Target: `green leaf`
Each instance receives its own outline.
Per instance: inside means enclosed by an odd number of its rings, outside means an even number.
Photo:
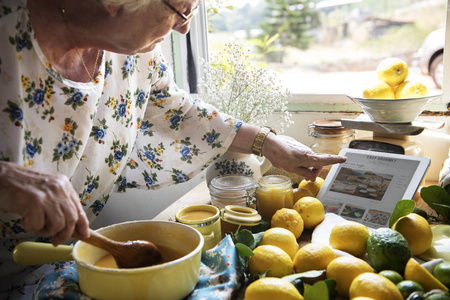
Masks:
[[[236,236],[235,234],[235,238],[234,242],[237,243],[241,243],[245,245],[251,249],[254,249],[256,245],[254,236],[253,235],[249,230],[243,229],[245,230],[241,230]]]
[[[336,281],[333,279],[327,279],[323,281],[327,284],[329,297],[330,300],[336,299],[338,296],[338,294],[336,288]]]
[[[319,281],[312,285],[313,286],[306,285],[305,290],[304,296],[304,300],[329,300],[328,287],[325,281]]]
[[[445,188],[435,185],[431,185],[433,186],[423,187],[420,193],[422,199],[435,211],[440,215],[444,216],[445,220],[449,222],[450,216],[450,208],[448,207],[450,204],[450,196],[448,192],[449,186],[446,186]]]
[[[415,206],[415,202],[412,200],[402,200],[397,203],[397,204],[389,220],[389,228],[393,228],[392,227],[398,219],[409,214],[414,210]]]
[[[255,248],[258,245],[264,234],[264,232],[258,232],[260,233],[253,234],[255,244]]]
[[[325,270],[311,270],[313,271],[309,271],[301,273],[290,275],[289,275],[282,277],[282,279],[287,281],[290,282],[294,281],[295,279],[304,278],[315,278],[319,277],[324,274]]]
[[[240,243],[236,243],[235,245],[238,255],[246,257],[249,257],[254,255],[254,253],[249,247],[244,244]]]

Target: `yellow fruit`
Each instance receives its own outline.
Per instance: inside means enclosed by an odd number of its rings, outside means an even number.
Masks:
[[[395,93],[395,99],[416,98],[423,97],[427,96],[428,90],[427,92],[427,87],[423,84],[419,82],[406,81],[398,85],[398,86]]]
[[[448,291],[448,288],[439,281],[413,258],[410,258],[406,265],[404,275],[405,280],[411,280],[416,282],[423,287],[425,291],[429,291],[434,289],[438,289]]]
[[[314,196],[312,192],[309,190],[305,188],[297,188],[293,190],[294,198],[294,203],[303,197],[310,196]]]
[[[358,297],[370,297],[377,300],[403,300],[403,297],[400,291],[395,284],[388,279],[378,274],[374,273],[362,273],[355,278],[352,282],[350,286],[350,299]]]
[[[285,251],[278,247],[270,245],[262,245],[257,247],[253,251],[254,255],[249,258],[249,270],[252,275],[261,274],[271,269],[267,274],[267,276],[272,277],[281,277],[292,274],[294,272],[292,259],[290,257]]]
[[[392,228],[397,231],[401,233],[408,242],[410,248],[413,255],[419,255],[427,251],[431,247],[433,235],[431,228],[429,224],[426,219],[419,215],[415,213],[411,213],[401,218],[394,224]]]
[[[344,297],[348,297],[349,293],[349,289],[352,282],[354,278],[363,273],[373,272],[372,267],[365,261],[359,258],[348,256],[344,256],[333,259],[328,265],[326,269],[327,278],[336,280],[336,289],[339,295]]]
[[[321,201],[314,197],[308,196],[300,199],[295,203],[293,209],[297,211],[301,216],[304,222],[304,228],[308,229],[312,229],[324,220],[325,216],[325,212],[324,207]]]
[[[405,81],[408,75],[409,71],[407,64],[403,60],[396,58],[387,58],[382,60],[377,67],[376,74],[377,72],[377,78],[382,81],[386,82],[390,86],[394,87]]]
[[[291,231],[294,235],[297,240],[301,235],[303,231],[304,227],[304,222],[300,214],[294,209],[284,208],[277,210],[271,219],[271,227],[281,227]]]
[[[383,81],[377,80],[367,85],[363,91],[363,96],[364,98],[373,99],[395,99],[395,95],[393,89],[386,83]]]
[[[295,255],[293,262],[295,272],[300,273],[312,270],[324,270],[332,260],[336,258],[336,255],[331,248],[326,245],[317,243],[311,243],[306,245],[299,249]]]
[[[292,232],[284,228],[280,227],[275,227],[269,229],[265,231],[263,236],[258,245],[271,245],[279,247],[283,250],[293,259],[299,248],[297,240]]]
[[[299,189],[301,188],[309,190],[313,195],[314,197],[317,196],[318,193],[324,182],[324,179],[320,177],[317,177],[315,181],[308,181],[304,179],[300,182],[298,187]]]
[[[360,223],[353,221],[344,221],[337,224],[333,227],[331,232],[329,241],[332,248],[344,251],[358,257],[362,257],[367,251],[367,241],[370,235],[368,228],[364,225]]]
[[[273,300],[277,299],[294,300],[303,300],[302,296],[295,287],[294,285],[287,281],[279,278],[267,277],[256,280],[251,283],[247,288],[245,292],[245,300]]]

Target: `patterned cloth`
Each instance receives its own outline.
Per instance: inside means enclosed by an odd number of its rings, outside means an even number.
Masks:
[[[216,247],[206,251],[202,254],[199,280],[194,290],[185,300],[212,300],[216,299],[219,300],[231,299],[234,293],[239,290],[244,276],[238,260],[238,255],[231,237],[228,234]],[[87,300],[92,298],[90,298],[82,294],[78,284],[78,279],[76,267],[74,262],[67,262],[54,271],[45,276],[38,285],[32,298],[41,300],[52,299]]]
[[[130,56],[103,51],[97,77],[90,83],[81,83],[65,79],[55,70],[43,54],[35,37],[26,0],[0,0],[0,160],[11,161],[24,166],[46,172],[66,174],[71,181],[91,222],[101,212],[115,186],[120,193],[132,188],[154,189],[187,181],[200,172],[227,150],[242,122],[219,113],[213,107],[179,89],[173,81],[173,75],[158,46],[153,52]],[[0,294],[12,288],[22,288],[29,283],[23,278],[34,269],[17,266],[12,260],[12,251],[18,243],[26,240],[45,241],[32,234],[25,232],[17,215],[0,212]],[[39,279],[39,275],[33,275],[34,282]]]

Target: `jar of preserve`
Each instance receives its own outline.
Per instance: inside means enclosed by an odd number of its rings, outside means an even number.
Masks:
[[[308,125],[308,135],[314,137],[314,142],[311,146],[311,148],[315,153],[322,154],[331,154],[338,155],[341,150],[348,147],[350,143],[355,137],[355,133],[353,129],[343,127],[340,120],[319,120]],[[326,166],[318,176],[325,179],[330,170],[331,166]]]
[[[221,209],[221,220],[222,238],[227,234],[234,234],[240,227],[240,230],[246,229],[250,231],[253,226],[258,226],[261,222],[261,217],[256,210],[249,207],[238,206],[234,205],[227,205],[226,207]]]
[[[257,204],[257,209],[262,218],[269,222],[276,211],[282,208],[293,208],[293,192],[292,183],[289,177],[282,175],[266,175],[259,179],[258,183],[258,187],[256,192]]]
[[[234,174],[232,175],[221,175],[212,179],[209,185],[209,189],[212,205],[213,205],[219,208],[223,208],[228,205],[235,205],[251,207],[255,207],[256,201],[256,194],[255,194],[257,185],[253,177],[245,175]]]

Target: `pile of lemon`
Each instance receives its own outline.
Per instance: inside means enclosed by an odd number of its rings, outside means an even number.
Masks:
[[[294,193],[295,203],[293,209],[284,208],[277,211],[271,219],[271,228],[265,231],[258,245],[254,250],[254,255],[249,258],[249,272],[256,277],[263,277],[252,282],[245,291],[245,300],[304,299],[294,284],[281,278],[290,275],[315,270],[324,271],[325,275],[315,280],[334,279],[336,283],[336,290],[341,299],[365,300],[404,300],[413,292],[427,292],[438,289],[444,294],[450,286],[450,261],[437,265],[433,274],[428,271],[414,259],[413,255],[424,253],[431,246],[432,236],[430,225],[422,216],[412,213],[399,219],[392,229],[388,228],[377,229],[371,234],[366,226],[360,223],[346,220],[334,226],[331,231],[329,245],[311,243],[299,248],[298,239],[305,229],[312,230],[325,219],[325,211],[323,205],[316,197],[324,180],[320,178],[314,182],[302,181]],[[344,251],[351,255],[345,256],[338,256],[333,249]],[[441,297],[432,299],[448,299],[446,295]],[[390,241],[391,243],[378,242],[382,240]],[[405,252],[399,252],[400,247],[404,248]]]
[[[377,79],[370,83],[368,85],[363,91],[363,97],[371,99],[400,99],[424,97],[428,94],[427,88],[422,82],[407,80],[409,69],[406,63],[402,59],[391,57],[393,58],[387,58],[381,61],[376,69]]]

